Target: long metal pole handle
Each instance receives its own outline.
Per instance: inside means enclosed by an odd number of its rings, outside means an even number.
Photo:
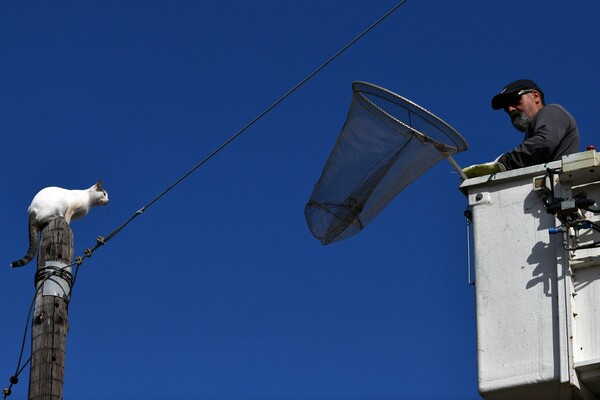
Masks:
[[[453,158],[451,155],[447,156],[447,159],[452,166],[457,172],[460,175],[461,179],[465,180],[468,179],[468,178],[461,168],[456,162]]]

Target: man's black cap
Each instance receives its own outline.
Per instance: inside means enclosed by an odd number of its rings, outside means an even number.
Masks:
[[[535,82],[531,80],[525,79],[520,79],[505,86],[501,92],[493,97],[491,104],[493,109],[496,110],[501,109],[515,102],[518,98],[522,90],[533,89],[537,90],[543,98],[543,92]]]

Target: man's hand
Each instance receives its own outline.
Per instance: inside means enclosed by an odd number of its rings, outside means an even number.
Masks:
[[[506,168],[501,163],[493,161],[495,162],[488,162],[488,163],[472,165],[463,169],[463,171],[468,178],[472,178],[496,173],[506,171]]]

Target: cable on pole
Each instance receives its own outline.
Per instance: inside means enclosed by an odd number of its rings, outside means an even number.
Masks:
[[[97,244],[91,249],[85,249],[85,255],[81,257],[77,257],[77,262],[80,266],[84,259],[91,257],[92,253],[115,236],[130,223],[189,176],[220,152],[257,122],[270,112],[291,95],[346,51],[404,4],[408,0],[402,0],[391,9],[352,40],[287,92],[228,139],[222,144],[164,190],[147,204],[139,210],[112,232],[104,238],[98,238]]]

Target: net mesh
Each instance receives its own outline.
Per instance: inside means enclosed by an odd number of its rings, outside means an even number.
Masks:
[[[353,97],[346,121],[305,208],[305,216],[311,233],[324,245],[350,237],[365,228],[397,194],[437,162],[467,148],[467,143],[457,131],[431,113],[408,100],[387,90],[365,82],[353,82]]]

